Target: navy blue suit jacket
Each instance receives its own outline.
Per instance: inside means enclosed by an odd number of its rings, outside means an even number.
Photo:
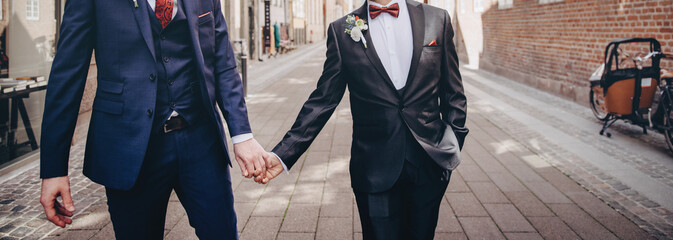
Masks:
[[[93,106],[84,162],[84,174],[96,182],[115,189],[130,189],[135,183],[147,150],[154,116],[157,88],[155,61],[163,56],[156,56],[150,26],[147,0],[137,0],[138,8],[133,0],[67,0],[65,7],[57,53],[53,63],[48,85],[43,118],[41,146],[41,179],[67,175],[70,147],[93,51],[95,50],[98,86]],[[220,0],[185,0],[182,5],[186,14],[195,55],[198,80],[201,84],[202,100],[206,108],[210,121],[218,127],[223,147],[227,149],[223,123],[218,111],[218,107],[225,119],[232,136],[251,132],[244,100],[243,89],[228,36],[228,31],[221,9]]]

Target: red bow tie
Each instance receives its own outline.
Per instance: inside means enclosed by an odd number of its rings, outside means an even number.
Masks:
[[[399,14],[399,7],[398,3],[395,3],[388,7],[383,7],[383,8],[372,5],[369,6],[369,11],[371,19],[374,19],[384,12],[389,14],[394,17],[397,18]]]

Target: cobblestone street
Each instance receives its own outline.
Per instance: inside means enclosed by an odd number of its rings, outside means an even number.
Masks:
[[[462,69],[468,101],[468,127],[470,131],[463,152],[463,161],[453,175],[440,210],[435,239],[673,239],[673,158],[666,147],[664,137],[658,133],[643,134],[636,128],[620,123],[611,128],[613,138],[598,135],[601,126],[588,107],[565,100],[490,73],[477,70]],[[267,185],[260,185],[242,177],[236,163],[231,170],[240,239],[362,239],[360,223],[348,172],[352,129],[352,121],[347,93],[341,104],[309,150],[297,163],[288,175],[282,175]],[[65,229],[55,227],[45,219],[39,201],[40,181],[36,164],[0,183],[0,239],[113,239],[114,235],[107,211],[105,189],[81,175],[85,141],[79,141],[72,149],[69,172],[76,209],[74,224]],[[315,86],[322,69],[325,47],[321,42],[255,65],[250,70],[249,96],[247,100],[251,122],[256,139],[269,151],[280,140],[293,123],[301,106]],[[169,204],[165,228],[166,239],[197,239],[178,198],[173,196]]]

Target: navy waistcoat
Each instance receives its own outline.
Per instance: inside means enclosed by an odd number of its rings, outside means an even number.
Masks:
[[[178,1],[180,5],[177,14],[165,28],[162,28],[154,13],[149,7],[150,15],[150,20],[157,60],[156,64],[158,84],[157,92],[156,113],[154,124],[154,131],[158,131],[162,130],[164,124],[174,110],[187,120],[188,124],[193,124],[206,115],[206,111],[200,98],[200,89],[195,66],[195,58],[189,32],[189,28],[187,20],[183,10],[182,1]]]

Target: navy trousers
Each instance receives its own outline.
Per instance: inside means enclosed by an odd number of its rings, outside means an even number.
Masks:
[[[225,152],[217,138],[217,128],[207,121],[202,122],[182,130],[166,133],[158,133],[151,136],[148,151],[135,186],[130,191],[123,191],[107,188],[108,206],[117,239],[163,239],[166,213],[170,194],[174,190],[187,213],[190,225],[195,228],[197,236],[201,239],[238,239],[229,167],[225,160]]]

